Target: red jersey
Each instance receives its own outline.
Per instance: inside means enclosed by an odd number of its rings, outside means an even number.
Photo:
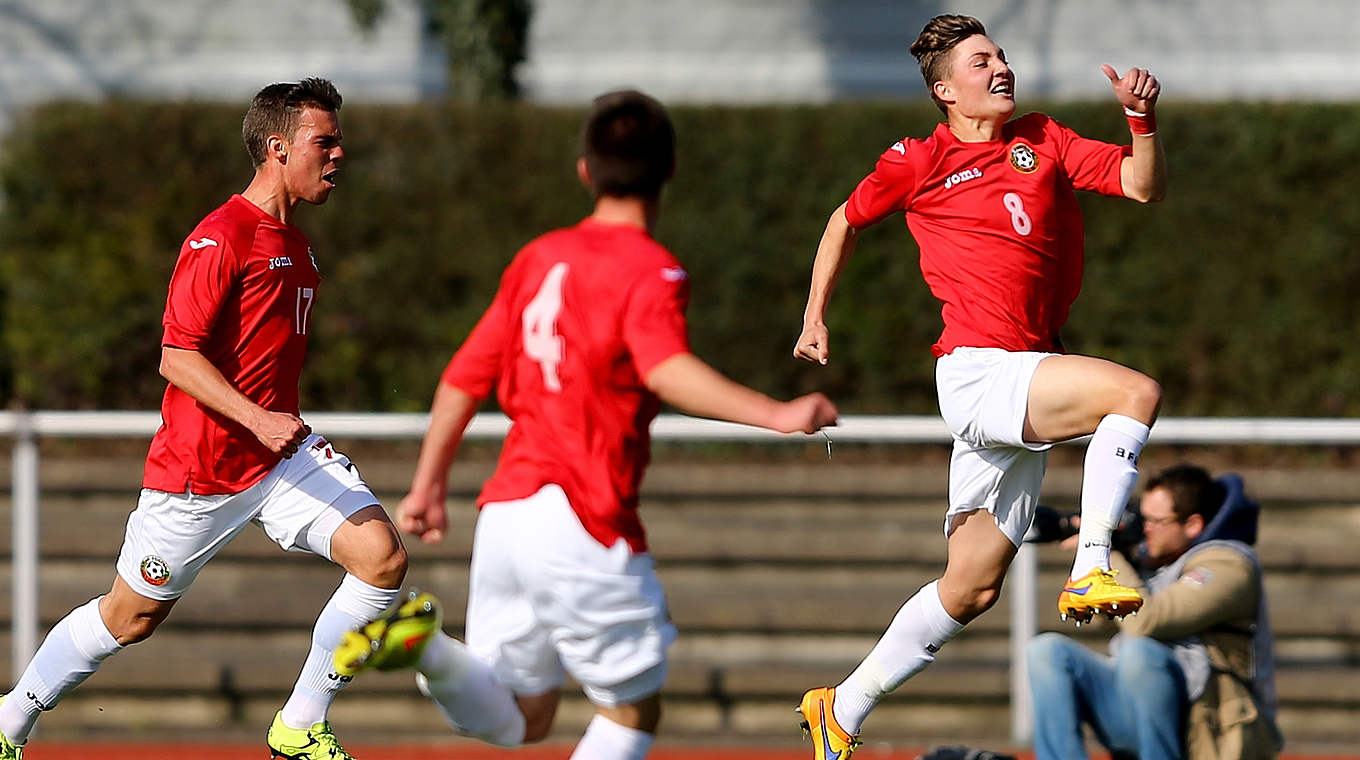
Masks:
[[[512,422],[496,470],[479,495],[478,505],[528,497],[550,482],[561,486],[586,531],[607,547],[623,537],[634,552],[646,551],[645,533],[636,512],[640,480],[650,457],[649,426],[661,406],[642,380],[662,360],[689,350],[684,312],[688,298],[688,277],[675,258],[643,230],[629,225],[603,223],[588,218],[575,226],[545,234],[521,250],[504,273],[494,301],[446,368],[442,380],[482,400],[495,385],[499,403]]]
[[[279,221],[240,195],[235,195],[199,223],[182,246],[171,280],[163,322],[163,346],[200,352],[246,397],[269,411],[299,414],[299,379],[306,348],[306,335],[320,279],[307,239],[296,227]],[[215,494],[240,492],[261,479],[280,461],[245,427],[206,407],[175,386],[168,385],[162,404],[163,423],[152,439],[142,486],[155,490]]]
[[[933,295],[942,302],[943,333],[932,350],[937,358],[960,346],[1032,351],[1061,351],[1059,333],[1080,290],[1083,266],[1084,230],[1074,190],[1088,190],[1121,197],[1120,164],[1132,149],[1085,138],[1053,119],[1036,112],[1006,123],[1000,140],[978,143],[961,142],[942,124],[925,140],[904,138],[882,154],[873,172],[861,181],[846,204],[846,219],[854,228],[864,228],[896,212],[905,212],[907,224],[919,246],[921,271]]]

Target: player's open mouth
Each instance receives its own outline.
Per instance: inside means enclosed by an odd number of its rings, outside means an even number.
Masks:
[[[336,181],[340,172],[338,169],[322,176],[322,180],[333,187],[336,185]]]
[[[992,94],[1005,95],[1009,96],[1013,94],[1013,86],[1011,82],[1002,81],[992,87],[990,91]]]

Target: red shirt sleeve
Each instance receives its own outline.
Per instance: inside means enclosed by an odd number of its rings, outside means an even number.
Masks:
[[[904,211],[914,191],[916,178],[909,158],[905,141],[899,141],[880,156],[873,171],[860,182],[851,195],[846,206],[846,217],[851,226],[860,229],[871,226],[896,212]]]
[[[1122,160],[1133,153],[1131,146],[1121,146],[1081,136],[1061,122],[1050,119],[1046,127],[1054,137],[1058,147],[1061,164],[1075,189],[1095,192],[1110,196],[1124,197],[1120,175]]]
[[[198,351],[204,346],[211,332],[222,304],[231,292],[242,268],[239,257],[222,232],[198,229],[183,245],[170,281],[166,307],[163,319],[163,346]]]
[[[489,396],[501,372],[504,358],[513,334],[509,313],[509,304],[514,289],[508,286],[511,270],[508,269],[495,298],[463,344],[454,355],[442,374],[441,381],[461,389],[480,401]]]
[[[685,314],[689,296],[689,282],[687,273],[679,266],[669,265],[647,270],[631,290],[623,317],[623,339],[632,357],[638,376],[644,378],[657,364],[677,354],[689,351],[687,324]]]

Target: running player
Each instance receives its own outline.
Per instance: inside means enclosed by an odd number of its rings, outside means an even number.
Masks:
[[[544,738],[553,720],[566,673],[579,682],[598,711],[573,753],[574,760],[637,760],[649,752],[658,723],[668,647],[675,635],[637,511],[639,482],[649,458],[649,426],[662,400],[693,414],[785,431],[810,433],[835,422],[837,410],[821,393],[781,403],[722,376],[690,352],[684,313],[690,282],[678,261],[650,236],[660,209],[661,191],[674,168],[674,130],[663,105],[636,91],[619,91],[597,97],[585,125],[577,173],[595,195],[593,213],[577,225],[549,233],[529,243],[509,264],[491,306],[442,374],[410,493],[398,507],[398,525],[428,542],[440,541],[448,524],[445,509],[447,475],[467,423],[492,388],[512,423],[495,473],[477,499],[481,508],[475,532],[466,627],[467,646],[439,633],[430,640],[418,662],[420,688],[440,706],[455,729],[498,745],[515,746]],[[389,666],[420,627],[374,624],[336,652],[340,672]],[[413,600],[411,615],[427,613],[430,607]]]
[[[934,660],[935,652],[967,623],[995,604],[1008,566],[1032,520],[1048,450],[1055,442],[1093,433],[1086,455],[1081,502],[1081,547],[1057,604],[1060,615],[1083,621],[1098,613],[1119,616],[1136,611],[1142,600],[1109,572],[1110,537],[1137,478],[1136,464],[1160,405],[1160,387],[1144,374],[1103,359],[1063,353],[1059,333],[1081,284],[1084,236],[1074,189],[1148,202],[1161,199],[1165,190],[1164,154],[1156,132],[1153,109],[1161,87],[1146,70],[1133,68],[1121,77],[1110,65],[1102,67],[1132,127],[1131,148],[1093,141],[1038,112],[1015,119],[1015,74],[980,22],[968,16],[944,15],[931,19],[911,48],[944,121],[925,139],[903,138],[883,153],[874,169],[831,216],[817,250],[802,331],[793,354],[824,365],[830,357],[825,309],[837,279],[852,253],[858,231],[893,215],[902,213],[919,246],[924,279],[943,306],[944,331],[934,348],[940,411],[954,438],[945,529],[949,553],[945,572],[904,604],[877,645],[841,685],[808,691],[799,708],[813,736],[816,758],[848,758],[865,717],[880,699]]]
[[[348,681],[332,669],[333,652],[346,631],[375,619],[395,601],[408,564],[396,529],[347,458],[299,418],[299,378],[320,278],[307,238],[291,223],[298,203],[323,204],[334,188],[344,154],[338,115],[342,98],[329,81],[314,78],[266,86],[256,95],[243,120],[243,138],[256,170],[250,185],[199,222],[182,246],[170,284],[164,319],[160,371],[169,383],[162,404],[163,423],[151,441],[138,508],[131,512],[111,591],[72,611],[55,625],[0,708],[0,760],[17,759],[41,711],[50,710],[114,653],[153,634],[205,564],[252,521],[286,550],[313,552],[340,565],[348,572],[317,618],[309,653],[294,689],[266,734],[271,757],[295,760],[347,760],[325,717],[337,693]]]

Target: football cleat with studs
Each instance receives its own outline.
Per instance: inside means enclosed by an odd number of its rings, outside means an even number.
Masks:
[[[295,729],[288,726],[282,721],[282,710],[275,714],[272,724],[267,733],[267,745],[271,752],[271,760],[357,760],[342,748],[332,731],[329,722],[324,721],[314,724],[308,729]]]
[[[1063,621],[1074,620],[1077,626],[1088,623],[1097,615],[1103,615],[1112,620],[1136,614],[1143,604],[1143,599],[1137,590],[1121,585],[1116,579],[1117,571],[1096,567],[1077,580],[1069,580],[1059,595],[1057,606],[1060,617]]]
[[[432,594],[411,590],[404,601],[384,616],[356,630],[347,632],[335,652],[333,664],[341,677],[351,677],[366,669],[385,671],[415,667],[428,641],[442,628],[442,607]]]
[[[802,716],[801,727],[805,735],[811,738],[814,750],[814,760],[848,760],[861,743],[858,736],[850,734],[841,728],[835,719],[832,708],[835,696],[835,689],[831,687],[820,687],[806,692],[800,704],[795,710]]]

